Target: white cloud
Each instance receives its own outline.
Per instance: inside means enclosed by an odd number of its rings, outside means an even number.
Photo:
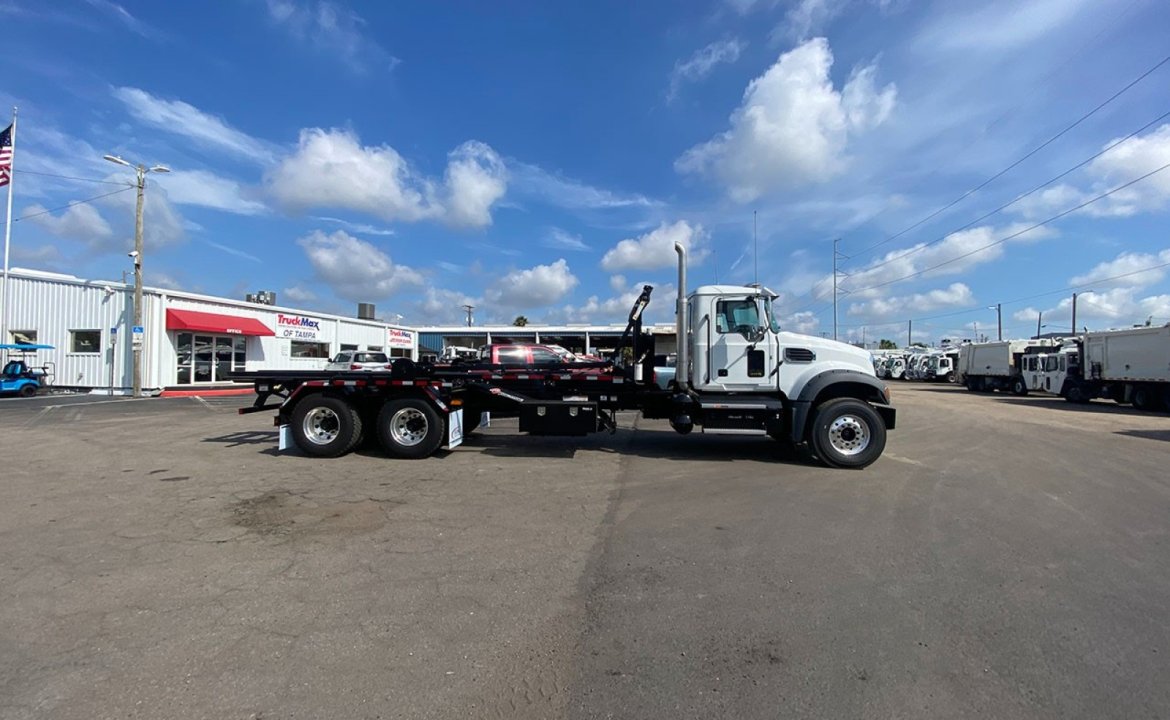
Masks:
[[[625,290],[628,284],[625,275],[616,274],[611,276],[609,282],[611,289],[617,292],[621,292]]]
[[[797,0],[790,7],[785,16],[787,34],[793,39],[799,42],[805,41],[815,33],[819,32],[847,6],[847,0]]]
[[[283,289],[281,297],[292,302],[301,303],[313,301],[317,299],[317,295],[309,289],[299,286],[288,287]]]
[[[488,302],[501,307],[520,309],[540,308],[558,302],[580,283],[577,277],[573,275],[565,259],[560,259],[553,263],[511,272],[499,279],[486,290],[485,297]]]
[[[295,0],[267,0],[267,8],[270,19],[279,26],[285,28],[300,45],[309,44],[320,52],[337,58],[353,72],[360,74],[367,72],[372,66],[390,71],[401,61],[389,53],[366,32],[366,21],[353,11],[326,0],[299,2]]]
[[[1071,286],[1101,285],[1108,287],[1130,287],[1137,288],[1146,287],[1160,282],[1166,275],[1167,271],[1165,267],[1150,269],[1156,266],[1170,263],[1170,249],[1166,249],[1155,255],[1147,253],[1123,252],[1112,260],[1099,263],[1086,273],[1072,278],[1070,282]]]
[[[1001,54],[1016,48],[1023,47],[1056,33],[1083,9],[1094,4],[1089,0],[992,0],[967,6],[957,5],[953,7],[967,7],[967,12],[954,12],[950,4],[939,4],[943,11],[938,18],[928,23],[914,43],[935,56],[939,50],[971,53]]]
[[[580,235],[574,235],[560,228],[554,227],[549,230],[548,235],[540,243],[546,247],[557,249],[582,252],[592,250],[582,239]]]
[[[205,239],[201,241],[207,245],[227,254],[257,263],[263,263],[262,259],[252,254],[233,246]]]
[[[1028,224],[1015,224],[999,229],[989,226],[980,226],[949,234],[943,240],[932,245],[920,243],[908,248],[891,251],[860,269],[850,271],[849,277],[839,283],[844,290],[860,293],[862,297],[878,297],[886,294],[885,283],[893,283],[909,277],[933,277],[965,273],[978,266],[997,260],[1003,256],[1007,245],[1038,241],[1055,235],[1056,231],[1046,226],[1028,231]],[[1015,237],[995,245],[990,244],[1021,232]],[[882,288],[868,289],[883,284]]]
[[[367,302],[383,299],[406,287],[424,284],[424,279],[421,274],[406,266],[395,264],[388,255],[373,245],[339,230],[327,235],[320,231],[315,231],[297,241],[304,251],[319,278],[330,286],[339,297],[357,302]]]
[[[604,299],[596,295],[588,297],[585,302],[579,305],[568,304],[550,311],[546,319],[550,322],[568,322],[619,323],[625,321],[634,303],[640,296],[644,285],[654,283],[636,282],[630,284],[616,295]],[[666,322],[674,319],[674,306],[673,299],[676,293],[674,285],[668,283],[654,286],[651,303],[645,311],[643,317],[645,322],[653,323]]]
[[[446,221],[452,225],[471,227],[482,227],[492,224],[491,207],[505,195],[507,184],[507,172],[501,159],[492,148],[482,142],[467,141],[450,153],[446,174],[447,199],[446,204]]]
[[[570,210],[605,210],[627,208],[646,208],[661,204],[644,196],[635,194],[623,194],[592,186],[545,170],[538,166],[509,159],[507,163],[512,187],[519,194],[536,198],[551,205]]]
[[[159,129],[185,137],[204,147],[221,151],[231,156],[263,163],[272,162],[273,151],[270,145],[254,138],[230,126],[222,119],[206,113],[181,100],[165,100],[138,88],[118,87],[113,90],[114,96],[123,103],[136,119]]]
[[[926,313],[941,309],[971,306],[976,300],[970,288],[964,283],[956,282],[946,287],[909,295],[874,299],[850,304],[847,313],[851,316],[882,320],[901,319],[917,314]]]
[[[702,80],[709,75],[718,64],[736,62],[748,43],[737,38],[733,38],[710,43],[697,51],[685,61],[677,61],[671,74],[669,88],[667,92],[667,101],[672,102],[684,83]]]
[[[148,187],[144,197],[144,217],[143,222],[144,244],[147,251],[176,244],[185,240],[188,223],[173,206],[165,189],[157,184]],[[136,194],[132,192],[122,192],[96,201],[110,210],[109,216],[114,218],[115,234],[100,246],[105,249],[129,249],[133,247],[133,241]]]
[[[158,41],[165,39],[165,34],[156,28],[142,21],[133,15],[122,6],[107,0],[86,0],[89,5],[110,15],[132,32],[146,39]]]
[[[28,220],[41,227],[53,235],[93,244],[99,244],[113,235],[113,229],[96,208],[89,204],[79,204],[70,206],[58,215],[46,212],[42,206],[34,204],[25,208],[21,215],[28,216]]]
[[[1170,205],[1170,171],[1158,170],[1170,163],[1170,124],[1164,124],[1149,133],[1122,141],[1115,139],[1102,146],[1110,149],[1087,165],[1083,171],[1088,180],[1089,188],[1084,189],[1068,184],[1058,184],[1024,198],[1011,207],[1011,211],[1029,217],[1047,216],[1071,209],[1109,190],[1151,173],[1156,173],[1141,181],[1114,193],[1084,208],[1080,213],[1094,217],[1129,217],[1140,213],[1159,211]]]
[[[251,192],[246,190],[237,182],[203,170],[175,171],[168,174],[158,176],[155,181],[166,188],[171,201],[177,204],[199,206],[244,215],[257,215],[267,212],[267,208],[263,203],[247,197]]]
[[[1150,318],[1154,324],[1163,324],[1170,315],[1170,295],[1165,294],[1140,297],[1140,288],[1128,287],[1117,287],[1102,292],[1088,291],[1077,294],[1077,328],[1104,329],[1125,327],[1144,323]],[[1071,311],[1072,301],[1071,296],[1063,299],[1055,306],[1043,310],[1043,321],[1049,331],[1056,329],[1071,329]],[[1030,307],[1013,313],[1013,317],[1020,322],[1035,322],[1040,310]]]
[[[434,181],[416,173],[399,153],[389,145],[363,146],[352,131],[309,129],[301,131],[297,149],[267,174],[266,181],[269,192],[286,207],[296,210],[317,207],[344,208],[363,212],[391,221],[417,221],[427,219],[441,219],[453,225],[480,227],[491,223],[490,208],[504,193],[507,178],[502,162],[489,146],[476,142],[465,143],[450,154],[445,188],[440,189]]]
[[[803,311],[784,316],[778,319],[782,329],[788,331],[797,333],[810,334],[814,334],[819,326],[819,320],[814,312],[810,311]]]
[[[823,182],[841,173],[847,164],[846,149],[850,136],[882,123],[892,111],[897,95],[893,82],[878,91],[874,89],[874,66],[855,69],[841,92],[835,88],[829,74],[833,59],[827,40],[817,37],[780,56],[777,62],[747,86],[742,103],[730,116],[730,129],[707,142],[691,148],[674,163],[679,172],[712,174],[727,185],[730,197],[737,202],[750,202],[769,192]]]
[[[326,216],[313,216],[313,219],[338,224],[344,228],[353,232],[369,235],[384,236],[391,236],[395,234],[394,230],[388,228],[384,228],[364,223],[357,223],[338,218]]]
[[[707,250],[701,246],[707,237],[706,232],[701,225],[692,225],[685,221],[678,221],[670,225],[663,223],[657,228],[636,238],[622,240],[604,255],[600,266],[607,271],[634,270],[648,270],[676,266],[677,256],[674,249],[674,243],[678,242],[688,249],[691,263],[700,263],[707,254]]]

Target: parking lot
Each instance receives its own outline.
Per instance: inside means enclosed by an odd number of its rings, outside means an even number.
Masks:
[[[624,416],[620,431],[572,441],[514,436],[515,421],[501,421],[454,452],[419,461],[390,461],[371,448],[331,461],[278,453],[269,415],[235,415],[247,398],[121,400],[91,397],[0,401],[0,430],[6,452],[0,508],[0,716],[7,718],[708,718],[712,717],[915,718],[1133,718],[1170,716],[1170,417],[1105,403],[1080,408],[1052,398],[975,395],[947,386],[894,384],[899,421],[883,458],[864,472],[828,470],[765,439],[675,435],[664,423]]]

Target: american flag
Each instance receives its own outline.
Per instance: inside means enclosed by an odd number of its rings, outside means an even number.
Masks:
[[[0,133],[0,188],[9,184],[11,180],[12,162],[13,151],[12,144],[12,127],[11,125]]]

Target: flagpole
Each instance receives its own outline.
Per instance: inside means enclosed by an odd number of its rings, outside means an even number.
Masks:
[[[12,218],[13,193],[15,166],[15,154],[17,127],[17,108],[14,107],[10,138],[11,142],[11,158],[9,164],[9,181],[7,187],[7,215],[5,231],[2,288],[0,288],[0,344],[8,344],[9,340],[8,328],[9,306],[9,258]]]

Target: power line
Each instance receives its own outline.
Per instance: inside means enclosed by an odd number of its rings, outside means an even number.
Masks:
[[[865,287],[851,290],[853,294],[883,287],[920,276],[928,272],[961,260],[1037,229],[1084,208],[1165,170],[1170,167],[1170,162],[1141,176],[1098,195],[1076,206],[1035,224],[968,252],[902,277]]]
[[[1117,280],[1161,269],[1170,267],[1170,261],[1112,276],[1098,279],[1088,282],[1033,294],[999,302],[1000,305],[1012,305],[1042,297],[1070,292],[1076,290],[1094,287]],[[926,316],[877,322],[850,324],[844,326],[856,328],[886,325],[900,325],[910,321],[917,323],[926,321],[946,318],[981,311],[988,307],[985,303],[963,309]],[[1083,298],[1087,302],[1091,301],[1087,298]]]
[[[1021,201],[1099,158],[1119,145],[1133,138],[1164,119],[1170,116],[1169,110],[1128,135],[1113,142],[1095,154],[1041,184],[1036,186],[1006,203],[957,228],[950,231],[935,239],[912,248],[908,248],[906,252],[896,255],[876,264],[858,270],[859,273],[869,272],[918,253],[945,240],[952,235],[969,228]]]
[[[1108,105],[1169,61],[1170,55],[1168,55],[1097,106],[1002,170],[993,175],[942,207],[903,230],[861,250],[853,253],[855,258],[902,236],[941,214],[1004,175],[1063,136]]]
[[[49,173],[33,171],[21,169],[17,169],[16,172],[23,174],[33,175],[56,178],[112,185],[122,185],[126,184],[125,182],[113,181],[101,179],[88,178]]]
[[[135,189],[134,185],[114,191],[77,201],[72,202],[62,206],[47,209],[12,219],[14,223],[19,221],[65,209],[77,205],[88,203],[120,193]]]

